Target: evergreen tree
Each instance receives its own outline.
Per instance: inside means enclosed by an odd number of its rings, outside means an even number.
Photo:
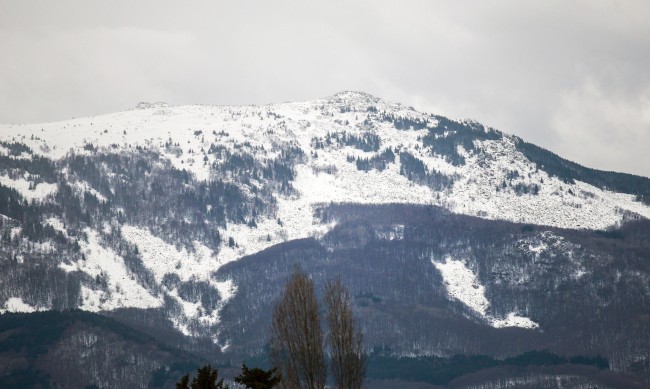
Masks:
[[[181,379],[180,381],[176,383],[176,389],[190,389],[189,384],[189,374],[185,374]]]
[[[267,371],[262,369],[256,368],[250,369],[244,364],[242,367],[242,373],[238,376],[234,378],[234,381],[245,386],[247,389],[271,389],[277,386],[280,382],[281,378],[276,367]]]
[[[189,374],[184,375],[176,385],[176,389],[229,389],[228,385],[224,384],[224,380],[222,379],[218,381],[218,370],[214,368],[209,364],[197,369],[197,375],[192,379],[191,387],[189,384]]]

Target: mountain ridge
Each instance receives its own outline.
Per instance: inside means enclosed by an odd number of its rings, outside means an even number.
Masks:
[[[185,124],[192,131],[200,133],[202,138],[210,133],[203,134],[205,127],[227,126],[229,118],[225,117],[228,112],[232,115],[242,116],[260,114],[278,114],[273,110],[282,111],[282,107],[287,107],[288,113],[300,115],[293,118],[287,117],[287,120],[298,123],[290,123],[307,134],[310,129],[300,129],[301,120],[305,120],[301,116],[316,120],[318,116],[331,115],[338,110],[340,114],[346,113],[341,111],[349,111],[354,110],[356,118],[360,113],[367,113],[368,109],[386,112],[390,112],[390,116],[378,114],[377,120],[393,122],[398,119],[397,123],[393,123],[396,127],[407,125],[412,126],[414,124],[425,130],[429,121],[433,123],[444,119],[444,126],[440,126],[440,131],[428,134],[423,133],[419,135],[423,138],[422,143],[432,149],[431,145],[442,143],[441,140],[446,139],[452,135],[447,144],[438,147],[432,151],[432,155],[444,156],[441,158],[432,158],[428,155],[413,153],[414,157],[428,170],[445,175],[454,174],[463,163],[465,156],[458,154],[458,145],[462,147],[461,153],[467,151],[480,153],[480,150],[474,149],[472,137],[483,136],[480,134],[492,134],[489,138],[508,140],[514,143],[514,147],[510,146],[509,154],[520,152],[522,147],[531,148],[529,144],[517,138],[483,126],[473,121],[452,121],[439,116],[419,113],[411,108],[406,108],[398,104],[386,102],[373,96],[357,92],[342,92],[329,98],[298,103],[289,103],[260,106],[223,106],[219,107],[209,106],[181,106],[160,108],[149,108],[141,110],[152,115],[127,119],[126,123],[118,121],[119,117],[133,113],[128,111],[114,114],[117,125],[123,126],[138,132],[149,132],[145,134],[127,134],[127,128],[123,129],[121,133],[110,135],[108,131],[113,124],[109,122],[102,124],[93,122],[95,117],[66,122],[60,122],[62,127],[54,128],[52,132],[73,131],[68,135],[64,134],[56,135],[56,139],[68,137],[68,144],[57,145],[56,141],[51,139],[46,140],[23,139],[36,153],[49,156],[56,159],[65,157],[71,149],[80,154],[87,152],[86,148],[105,147],[129,150],[128,144],[132,147],[150,147],[155,146],[153,142],[167,143],[174,142],[173,135],[181,138],[182,142],[176,140],[177,150],[165,150],[178,153],[189,152],[197,152],[199,148],[208,148],[210,144],[203,142],[197,142],[186,134],[179,133]],[[206,159],[206,154],[196,156],[198,157],[189,156],[185,162],[182,158],[174,158],[169,155],[164,156],[171,161],[177,169],[185,169],[193,173],[197,180],[205,180],[210,178],[209,168],[202,168],[199,158]],[[275,136],[275,141],[294,142],[299,141],[298,147],[304,151],[317,151],[307,143],[312,139],[300,139],[301,134],[296,128],[289,128],[284,135],[285,139],[279,139]],[[637,176],[619,175],[615,177],[622,177],[643,182],[641,190],[626,187],[626,185],[618,185],[616,189],[623,190],[630,194],[645,196],[650,192],[650,181]],[[190,117],[220,114],[223,118],[212,121],[206,120],[199,124],[190,120],[186,122],[182,120],[174,122],[173,118],[165,118],[165,113],[174,116],[182,115],[185,111],[189,111]],[[536,170],[549,158],[544,156],[545,152],[540,147],[530,151],[523,150],[525,158],[519,160],[532,159]],[[237,135],[233,130],[233,145],[240,145],[253,140],[245,138],[253,132],[253,125],[242,118],[243,125],[247,125],[251,131],[239,131]],[[549,175],[556,176],[565,181],[574,179],[575,174],[570,174],[563,171],[557,172],[562,169],[555,169]],[[370,158],[374,160],[381,157],[359,149],[353,157],[360,158]],[[536,190],[533,183],[525,182],[515,189],[521,191]],[[472,212],[477,215],[481,212],[492,214],[496,213],[487,209],[479,209],[467,210],[459,209],[461,213]],[[274,137],[269,135],[265,137],[260,137],[258,146],[268,142],[273,142]],[[502,184],[504,180],[515,181],[520,177],[504,176],[502,182],[497,183],[491,180],[490,184]],[[373,127],[368,129],[356,128],[358,133],[365,131],[372,133],[381,130]],[[317,169],[328,169],[326,164],[317,164],[312,162],[308,164]],[[4,127],[4,139],[8,138],[7,132],[20,130],[12,127]],[[31,136],[39,137],[38,124],[35,128],[29,129]],[[85,136],[79,140],[79,127],[85,128]],[[589,169],[590,174],[602,175],[606,173]],[[150,120],[160,119],[156,116],[163,116],[162,119],[153,124],[147,124]],[[574,171],[582,166],[572,163],[570,167]],[[547,224],[557,224],[563,221],[546,220]],[[417,148],[417,141],[413,139],[402,139],[402,141],[415,143]],[[213,164],[219,161],[214,161],[207,154],[207,162]],[[165,134],[162,128],[169,122],[174,124],[169,124]],[[339,123],[323,123],[323,126],[336,125]],[[396,142],[392,142],[394,147],[400,146],[399,140]],[[609,220],[610,225],[615,224],[613,219],[610,215]],[[542,157],[531,158],[531,154],[542,155]],[[461,197],[459,200],[467,203],[469,199]],[[326,107],[321,109],[326,112],[317,112],[319,107]],[[273,123],[267,130],[274,131]],[[444,130],[451,125],[455,127],[451,130]],[[478,188],[467,188],[476,193]],[[305,114],[305,110],[312,115],[315,119]],[[639,212],[638,207],[634,207],[633,212]],[[566,226],[572,226],[571,222],[567,222]],[[262,126],[258,120],[255,125]],[[481,143],[487,145],[487,139]],[[103,131],[96,129],[103,126]],[[336,161],[337,165],[341,165],[340,161]],[[647,210],[643,210],[643,214],[647,214]],[[223,134],[224,128],[218,133]],[[264,130],[264,126],[257,128]],[[470,133],[464,135],[462,131]],[[578,171],[585,171],[584,167]],[[112,118],[110,114],[105,117]],[[245,112],[249,110],[257,112]],[[280,120],[280,126],[284,123]],[[524,166],[529,170],[530,166]],[[380,104],[379,108],[374,106]],[[212,131],[216,133],[214,127]],[[598,184],[603,184],[596,180]]]

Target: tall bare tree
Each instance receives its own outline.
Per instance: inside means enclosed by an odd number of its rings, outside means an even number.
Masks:
[[[362,343],[363,335],[359,328],[355,328],[355,324],[350,305],[350,291],[342,285],[340,278],[327,283],[325,290],[325,300],[327,312],[326,319],[329,330],[328,339],[331,357],[331,367],[336,388],[343,389],[360,389],[363,383],[366,370],[366,357],[364,353]]]
[[[296,269],[287,283],[283,294],[274,309],[271,333],[271,357],[274,364],[279,368],[282,378],[281,387],[288,389],[321,389],[325,386],[327,370],[324,352],[323,335],[320,323],[319,308],[315,293],[313,281],[300,269]]]

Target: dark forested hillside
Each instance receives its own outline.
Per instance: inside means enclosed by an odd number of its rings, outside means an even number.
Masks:
[[[159,343],[148,335],[103,316],[80,311],[63,312],[51,311],[28,314],[21,313],[0,315],[0,388],[54,387],[171,387],[182,372],[192,369],[200,362],[198,358]]]

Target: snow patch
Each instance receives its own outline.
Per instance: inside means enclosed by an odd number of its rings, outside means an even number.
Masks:
[[[543,254],[552,251],[565,254],[571,259],[574,255],[576,250],[580,249],[581,246],[565,240],[564,237],[556,235],[550,231],[543,231],[531,236],[517,241],[516,246],[524,252],[528,252],[532,254],[534,259],[538,259]]]
[[[68,237],[67,231],[63,222],[60,218],[56,217],[50,217],[45,220],[46,224],[51,226],[54,230],[61,232],[64,236]]]
[[[485,288],[478,280],[476,275],[461,261],[452,259],[448,257],[444,263],[431,261],[442,275],[449,296],[458,300],[477,313],[482,317],[486,317],[488,308],[490,304],[485,295]]]
[[[90,186],[90,184],[84,181],[77,181],[73,183],[72,182],[72,186],[80,192],[82,199],[83,197],[83,193],[88,192],[96,198],[102,202],[106,202],[107,200],[105,196],[104,196],[98,191]]]
[[[533,328],[537,328],[539,325],[528,318],[517,315],[515,312],[510,312],[505,319],[496,318],[488,314],[489,302],[485,295],[485,287],[481,285],[476,274],[461,261],[452,259],[447,257],[445,263],[431,261],[441,274],[447,291],[450,297],[459,301],[476,313],[490,325],[496,328],[510,327]]]
[[[520,316],[513,312],[510,312],[505,319],[494,319],[491,321],[491,325],[496,328],[513,327],[527,328],[530,329],[539,327],[539,325],[530,319],[525,317]]]
[[[58,184],[42,183],[34,184],[34,183],[23,178],[13,179],[7,176],[0,176],[0,183],[1,185],[15,189],[22,196],[29,201],[42,201],[49,196],[54,194],[58,189]]]
[[[11,240],[19,239],[21,237],[22,231],[22,227],[12,227],[10,231],[10,236]]]
[[[48,308],[30,306],[32,305],[26,303],[19,297],[10,297],[5,303],[3,308],[0,308],[0,314],[3,314],[7,312],[18,313],[31,313],[39,311],[44,311]]]
[[[394,240],[404,240],[404,230],[405,226],[402,224],[394,224],[385,228],[379,229],[376,233],[378,239],[382,239],[391,241]]]

